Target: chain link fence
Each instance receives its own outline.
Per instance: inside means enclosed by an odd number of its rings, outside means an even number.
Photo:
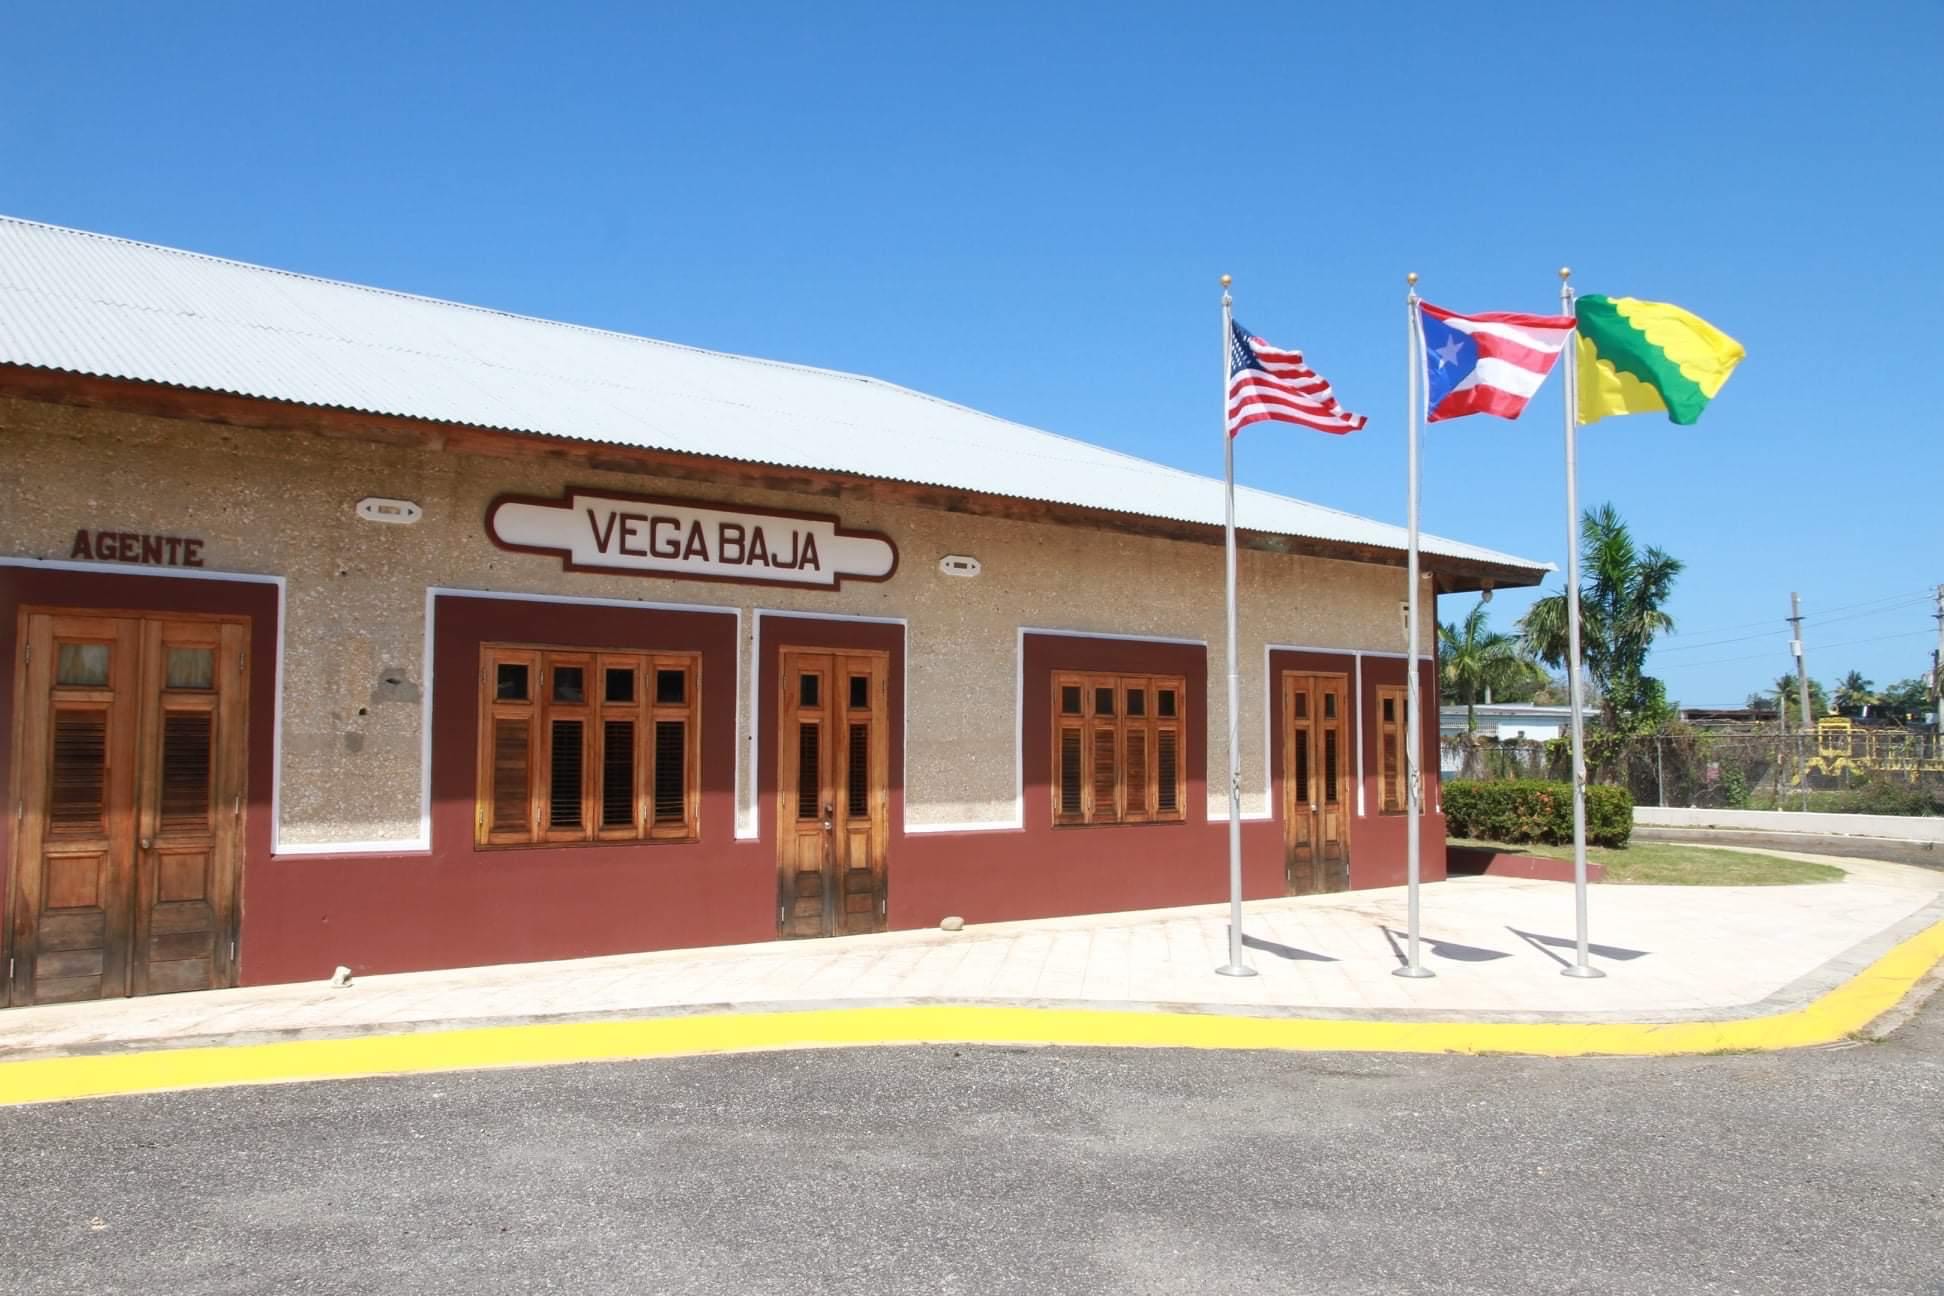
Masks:
[[[1713,729],[1618,737],[1590,730],[1585,737],[1590,781],[1627,787],[1637,805],[1713,808],[1808,809],[1838,812],[1909,814],[1944,814],[1944,754],[1935,735],[1919,731],[1828,723],[1812,733],[1783,733],[1775,729]],[[1568,779],[1570,770],[1570,739],[1504,740],[1475,733],[1445,738],[1442,766],[1446,779]]]

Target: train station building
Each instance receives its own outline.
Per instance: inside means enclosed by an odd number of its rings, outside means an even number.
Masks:
[[[9,815],[0,845],[5,1003],[13,1005],[255,983],[636,951],[1218,901],[1227,890],[1222,483],[998,418],[868,377],[715,353],[0,217],[0,709]],[[1403,529],[1261,490],[1238,491],[1245,893],[1259,897],[1397,884],[1405,871],[1403,744],[1419,741],[1428,780],[1424,876],[1441,878],[1434,595],[1537,584],[1546,564],[1425,536],[1421,732],[1404,733]]]

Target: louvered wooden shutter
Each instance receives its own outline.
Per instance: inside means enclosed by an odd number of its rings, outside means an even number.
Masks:
[[[1180,778],[1178,729],[1168,728],[1157,732],[1157,816],[1179,818],[1182,813]]]
[[[1091,751],[1091,799],[1088,818],[1090,823],[1116,823],[1119,818],[1117,789],[1119,772],[1117,735],[1113,723],[1096,721],[1092,734]]]
[[[849,724],[849,745],[847,767],[847,814],[860,818],[869,815],[869,758],[870,754],[869,735],[870,726],[866,723]]]
[[[1381,813],[1402,813],[1405,799],[1402,759],[1404,689],[1387,686],[1377,689],[1379,741],[1379,805]]]
[[[578,719],[553,719],[550,725],[548,819],[549,830],[558,831],[584,828],[582,812],[584,780],[583,742],[584,738],[583,722]]]
[[[483,645],[481,654],[477,843],[497,846],[588,841],[693,840],[698,829],[697,681],[701,664],[693,654],[648,655],[636,652],[552,651],[508,645]]]
[[[165,833],[207,831],[210,825],[212,715],[205,711],[169,711],[164,713],[161,756],[160,829]]]
[[[105,832],[106,712],[57,709],[53,721],[48,835],[52,837],[97,837]]]
[[[655,752],[653,802],[653,818],[656,825],[683,825],[687,823],[688,753],[687,724],[680,720],[658,720],[655,725]]]
[[[1084,751],[1082,730],[1077,724],[1060,727],[1059,733],[1057,784],[1056,823],[1082,823],[1085,815],[1084,790]]]
[[[821,729],[818,722],[799,722],[797,813],[798,820],[821,819],[820,807],[822,779],[821,762]]]
[[[1150,802],[1150,785],[1148,777],[1149,731],[1147,725],[1130,719],[1124,736],[1123,753],[1123,793],[1122,816],[1125,822],[1147,821],[1152,817],[1153,809]]]
[[[608,719],[603,722],[600,797],[600,824],[603,829],[634,827],[636,812],[636,724],[631,720]]]
[[[491,827],[492,833],[531,833],[530,726],[526,719],[503,719],[493,721]]]

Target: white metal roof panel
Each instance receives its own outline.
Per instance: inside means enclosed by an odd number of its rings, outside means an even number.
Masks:
[[[1222,482],[998,418],[869,377],[744,357],[291,273],[0,215],[0,362],[542,435],[821,470],[1219,526],[1223,519]],[[1400,527],[1258,489],[1237,489],[1237,525],[1258,532],[1403,550],[1407,538]],[[1429,535],[1421,545],[1429,553],[1543,572],[1549,565]]]

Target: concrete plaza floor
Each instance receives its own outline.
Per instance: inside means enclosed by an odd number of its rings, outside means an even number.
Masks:
[[[1790,1010],[1841,984],[1897,942],[1944,919],[1944,873],[1891,864],[1803,855],[1838,865],[1848,874],[1840,883],[1774,887],[1595,886],[1591,894],[1593,961],[1607,977],[1580,981],[1559,974],[1572,957],[1573,893],[1569,884],[1514,879],[1460,878],[1423,888],[1424,963],[1437,977],[1411,981],[1391,975],[1402,960],[1406,897],[1402,888],[1249,903],[1244,922],[1253,979],[1214,975],[1226,958],[1227,907],[1216,905],[845,938],[658,952],[570,961],[366,977],[341,990],[313,983],[23,1008],[0,1012],[0,1060],[267,1039],[328,1037],[592,1017],[844,1007],[916,1002],[1181,1009],[1274,1016],[1477,1022],[1662,1022],[1720,1020]]]

